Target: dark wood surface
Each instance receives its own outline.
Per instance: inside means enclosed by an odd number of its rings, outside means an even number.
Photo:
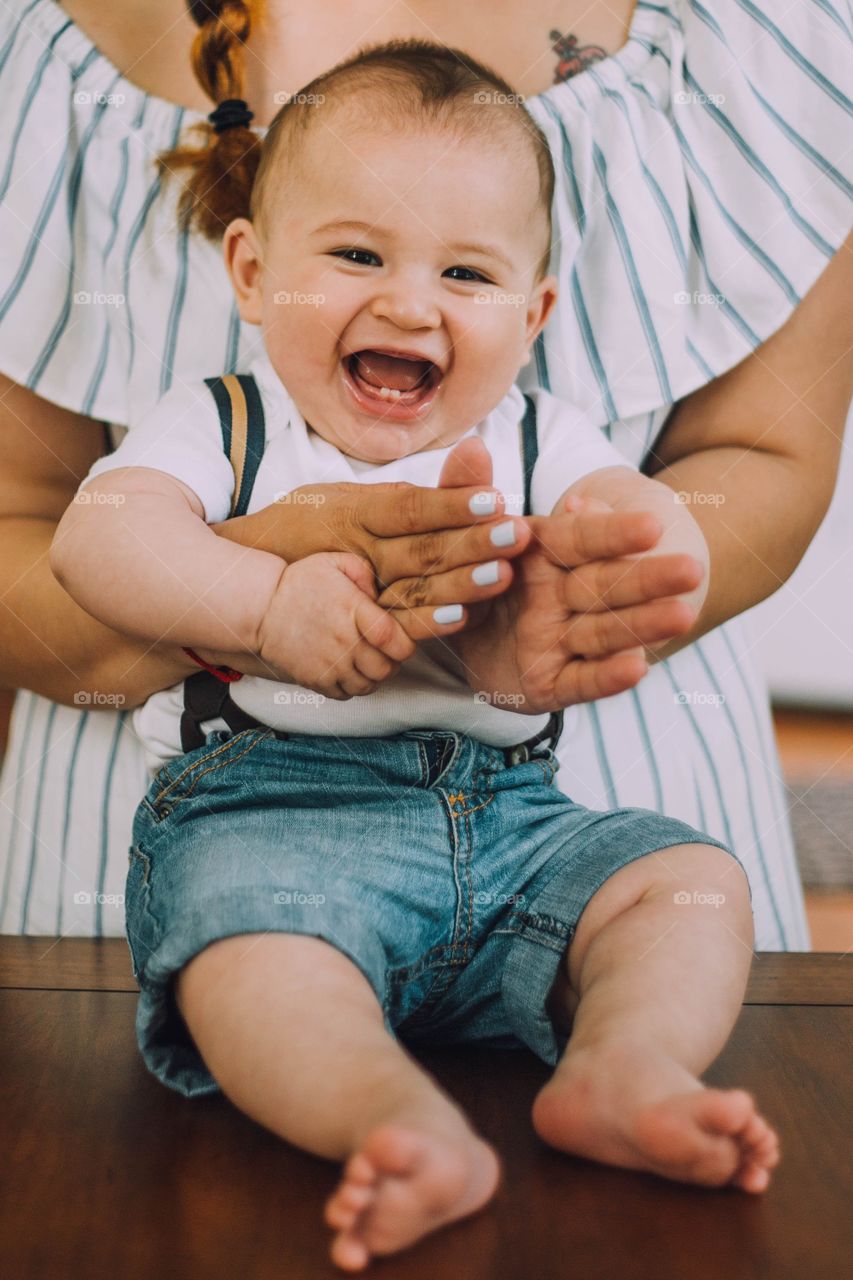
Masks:
[[[302,1280],[340,1276],[327,1260],[328,1234],[321,1221],[321,1205],[338,1178],[335,1164],[297,1152],[245,1118],[221,1097],[188,1101],[161,1087],[142,1066],[134,1040],[135,989],[123,941],[0,938],[0,1041],[2,1045],[0,1247],[2,1273],[18,1280],[146,1280],[159,1275],[187,1280]],[[375,1263],[369,1273],[399,1280],[748,1280],[847,1280],[853,1273],[853,956],[759,956],[748,1000],[728,1047],[707,1077],[711,1083],[749,1087],[782,1134],[783,1160],[770,1191],[759,1199],[734,1191],[706,1191],[596,1165],[551,1151],[533,1135],[528,1119],[531,1102],[549,1070],[528,1053],[441,1048],[417,1054],[496,1146],[504,1159],[505,1180],[496,1200],[478,1216],[423,1241],[413,1251]]]
[[[123,938],[96,939],[0,936],[0,988],[35,988],[61,990],[94,990],[136,992],[138,988],[132,974],[129,951]],[[789,953],[762,953],[754,957],[745,1004],[790,1004],[853,1005],[853,957],[834,953],[793,954]]]

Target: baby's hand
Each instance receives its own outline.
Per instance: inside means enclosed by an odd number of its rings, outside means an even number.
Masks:
[[[488,695],[514,695],[514,708],[524,714],[535,714],[614,695],[636,685],[647,669],[646,647],[686,632],[696,616],[682,594],[696,589],[706,569],[697,557],[681,553],[655,554],[666,535],[662,520],[641,511],[617,510],[602,500],[572,497],[564,512],[545,517],[529,517],[535,540],[514,567],[515,575],[510,591],[493,602],[486,622],[452,638],[449,643],[464,662],[469,686]]]
[[[303,685],[337,701],[369,693],[398,670],[400,663],[412,655],[416,647],[393,616],[375,603],[376,593],[373,570],[366,560],[349,552],[316,553],[285,567],[261,624],[258,636],[258,654],[268,669],[268,678]]]

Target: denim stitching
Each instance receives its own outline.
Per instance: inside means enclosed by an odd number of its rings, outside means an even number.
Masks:
[[[142,862],[144,868],[143,883],[150,888],[150,873],[151,865],[150,860],[146,854],[137,846],[131,846],[130,850],[129,859],[132,862],[134,855]]]
[[[183,780],[194,768],[221,753],[229,748],[241,734],[229,738],[228,740],[209,752],[191,765],[186,766],[183,771],[175,779],[171,779],[157,794],[153,803],[158,804],[169,790]],[[243,733],[254,732],[249,729],[242,731]]]
[[[556,770],[551,761],[546,758],[533,756],[530,762],[539,765],[543,773],[543,783],[548,786],[554,781]]]
[[[237,755],[233,755],[219,763],[202,770],[195,776],[187,790],[174,801],[174,805],[190,797],[201,778],[214,771],[230,763],[235,763],[244,757],[263,741],[268,740],[273,731],[269,730],[265,733],[261,734],[242,751]],[[167,787],[156,797],[153,803],[155,807],[160,806],[163,799],[179,782],[194,770],[225,752],[237,739],[247,733],[257,733],[256,729],[248,729],[234,736],[215,750],[189,766]]]
[[[461,939],[455,931],[452,945],[454,949],[462,948],[462,964],[468,963],[473,931],[473,888],[471,866],[473,854],[473,832],[470,819],[471,815],[483,809],[493,802],[495,795],[491,793],[480,803],[458,811],[453,807],[457,797],[460,804],[465,802],[464,792],[449,792],[442,790],[442,797],[452,821],[452,828],[454,835],[454,867],[459,867],[460,840],[456,823],[456,819],[464,819],[467,848],[467,855],[465,859],[464,874],[467,900],[465,904],[467,919],[464,935]],[[454,959],[450,963],[458,963]]]
[[[162,930],[159,922],[150,907],[151,882],[150,878],[151,860],[140,847],[133,845],[130,850],[131,866],[134,855],[144,867],[143,882],[145,892],[140,894],[141,898],[138,909],[142,916],[148,919],[158,937],[162,937]],[[130,928],[130,921],[126,918],[126,934],[131,957],[134,976],[142,984],[141,980],[147,961],[158,943],[151,947],[146,944],[140,934]],[[144,963],[140,964],[137,959],[143,948],[147,952]]]

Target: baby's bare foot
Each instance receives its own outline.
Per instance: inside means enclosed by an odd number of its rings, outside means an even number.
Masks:
[[[643,1045],[619,1045],[567,1052],[551,1080],[538,1095],[533,1106],[533,1126],[543,1140],[560,1149],[622,1167],[645,1170],[672,1179],[712,1186],[731,1184],[750,1192],[764,1192],[779,1158],[777,1134],[757,1111],[752,1097],[743,1090],[709,1089],[672,1059]]]
[[[341,1183],[328,1201],[324,1215],[326,1223],[338,1232],[331,1246],[331,1258],[342,1270],[363,1270],[373,1254],[387,1254],[401,1250],[435,1229],[477,1211],[492,1197],[499,1179],[499,1162],[493,1150],[472,1132],[460,1131],[458,1136],[423,1131],[388,1121],[372,1131],[357,1152],[346,1162]]]

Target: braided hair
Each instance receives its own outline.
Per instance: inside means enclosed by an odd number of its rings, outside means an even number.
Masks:
[[[190,14],[198,29],[190,54],[196,79],[218,108],[208,120],[192,127],[196,145],[185,143],[158,155],[157,162],[161,176],[180,175],[184,182],[178,206],[181,228],[191,227],[213,241],[219,241],[228,223],[239,216],[248,217],[251,193],[260,157],[262,138],[250,128],[251,115],[244,103],[244,47],[253,23],[260,17],[261,0],[186,0]]]

